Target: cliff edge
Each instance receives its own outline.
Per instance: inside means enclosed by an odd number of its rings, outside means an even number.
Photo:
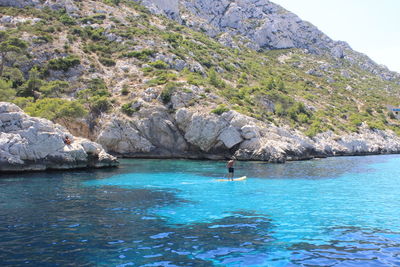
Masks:
[[[83,138],[74,137],[64,128],[45,119],[31,117],[26,114],[16,105],[4,102],[0,102],[0,171],[12,172],[17,171],[34,171],[54,169],[95,168],[117,166],[118,162],[116,158],[106,153],[100,145]],[[67,145],[64,141],[66,136],[70,138],[71,144]]]

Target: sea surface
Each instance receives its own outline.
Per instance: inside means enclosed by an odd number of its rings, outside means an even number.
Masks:
[[[225,162],[219,161],[159,160],[121,160],[121,168],[90,171],[74,171],[0,175],[0,266],[400,266],[400,155],[386,156],[342,157],[282,164],[268,164],[260,162],[237,162],[236,176],[248,175],[248,180],[233,182],[218,182],[225,174]]]

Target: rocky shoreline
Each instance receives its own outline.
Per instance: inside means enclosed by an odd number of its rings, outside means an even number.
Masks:
[[[184,107],[175,109],[176,113],[171,113],[169,109],[163,106],[152,105],[139,111],[131,118],[113,115],[104,115],[100,123],[101,126],[93,138],[109,152],[120,157],[137,158],[177,158],[200,159],[225,159],[234,156],[239,160],[250,160],[280,163],[287,161],[302,160],[335,156],[346,156],[400,153],[400,139],[394,132],[371,129],[366,125],[362,125],[357,133],[348,133],[340,136],[332,132],[321,133],[311,139],[300,132],[286,127],[278,127],[270,123],[262,122],[234,111],[229,111],[219,115]]]
[[[358,133],[351,133],[340,136],[330,132],[321,133],[313,138],[307,137],[298,131],[262,122],[231,110],[218,115],[181,107],[174,113],[162,105],[145,107],[131,118],[118,115],[103,115],[94,139],[97,143],[72,135],[63,127],[44,119],[30,117],[14,104],[2,102],[0,106],[0,172],[57,170],[84,168],[114,167],[118,165],[117,157],[126,158],[195,159],[223,160],[234,156],[241,161],[261,161],[275,163],[283,163],[287,161],[305,160],[337,156],[351,156],[400,153],[400,138],[391,131],[371,130],[365,125],[361,127]],[[63,142],[66,135],[70,136],[72,142],[69,146]]]
[[[118,165],[117,158],[105,152],[103,148],[98,144],[87,139],[73,136],[62,126],[53,123],[45,119],[31,117],[26,114],[16,105],[4,102],[0,102],[0,172],[42,171],[47,170],[62,170],[82,168],[92,168],[113,167]],[[72,144],[65,144],[65,138],[67,135],[70,139]]]

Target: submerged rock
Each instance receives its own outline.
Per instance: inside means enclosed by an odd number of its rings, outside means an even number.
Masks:
[[[4,102],[0,102],[0,171],[32,171],[52,169],[94,168],[115,166],[119,163],[116,158],[106,153],[102,146],[87,139],[72,136],[66,129],[45,119],[32,117],[24,113],[20,108],[13,104]],[[68,146],[64,141],[67,135],[72,142]]]

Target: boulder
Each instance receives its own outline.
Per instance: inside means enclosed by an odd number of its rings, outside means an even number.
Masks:
[[[140,135],[140,133],[131,122],[126,120],[113,118],[113,119],[106,122],[102,127],[96,141],[102,145],[107,151],[122,155],[132,153],[146,153],[150,152],[156,148],[145,138]]]
[[[31,171],[53,169],[92,168],[103,167],[109,167],[119,165],[116,158],[106,153],[100,145],[83,138],[78,138],[73,136],[64,128],[45,119],[36,118],[26,115],[20,108],[13,104],[4,102],[0,102],[0,171]],[[70,137],[71,143],[69,145],[64,142],[66,136]]]
[[[248,140],[259,137],[260,133],[260,129],[256,126],[248,125],[246,125],[241,128],[241,134],[244,139]]]
[[[227,148],[229,149],[243,141],[243,140],[240,133],[239,132],[235,127],[229,126],[222,131],[218,138],[218,140],[222,141]]]
[[[223,129],[228,126],[228,123],[220,117],[214,115],[196,114],[193,115],[189,124],[186,129],[185,138],[188,142],[198,147],[203,151],[207,152],[220,146],[217,145],[218,139]]]

